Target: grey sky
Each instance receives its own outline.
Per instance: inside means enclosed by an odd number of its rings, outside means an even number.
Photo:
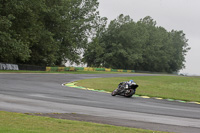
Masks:
[[[186,38],[189,39],[188,43],[191,48],[191,50],[187,53],[186,60],[186,64],[185,62],[186,67],[183,71],[182,69],[181,72],[191,74],[196,74],[200,75],[200,0],[99,0],[100,5],[99,6],[100,15],[103,17],[107,17],[109,21],[114,19],[121,14],[128,15],[135,21],[137,21],[142,18],[146,16],[150,16],[156,21],[158,26],[161,26],[170,31],[173,29],[176,30],[183,30],[186,35]]]

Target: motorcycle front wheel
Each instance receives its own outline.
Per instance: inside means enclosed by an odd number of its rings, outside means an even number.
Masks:
[[[117,91],[118,92],[116,88],[111,94],[113,96],[117,95]]]
[[[132,96],[135,92],[135,90],[133,89],[130,89],[126,90],[126,92],[124,94],[125,97],[132,97]]]

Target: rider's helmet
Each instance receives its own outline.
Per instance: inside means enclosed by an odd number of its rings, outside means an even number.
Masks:
[[[129,83],[134,83],[134,81],[133,80],[129,80]]]
[[[132,85],[134,84],[135,86],[136,84],[133,80],[129,80],[129,82],[128,83]]]

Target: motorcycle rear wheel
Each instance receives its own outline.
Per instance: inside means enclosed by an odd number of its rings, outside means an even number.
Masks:
[[[132,96],[135,92],[135,90],[134,89],[130,89],[128,90],[124,93],[125,98],[126,97],[132,97]]]

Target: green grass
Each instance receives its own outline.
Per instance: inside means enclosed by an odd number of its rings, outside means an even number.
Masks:
[[[128,74],[132,74],[134,73],[120,72],[113,72],[99,71],[83,71],[79,70],[77,71],[59,71],[61,72],[55,71],[32,71],[18,70],[0,70],[0,73],[45,73],[43,74],[47,73],[51,73],[66,74],[120,74],[124,73]]]
[[[140,95],[144,95],[152,97],[156,97],[167,98],[182,100],[191,101],[196,101],[200,102],[200,77],[190,77],[170,76],[136,76],[134,77],[118,77],[110,78],[86,79],[78,81],[77,85],[80,86],[101,90],[112,91],[116,88],[117,88],[118,84],[123,81],[129,81],[127,80],[133,79],[139,86],[137,89],[136,94]]]
[[[109,125],[84,122],[58,119],[46,117],[35,116],[23,114],[0,111],[0,132],[3,133],[154,133],[163,133],[165,132],[160,132],[148,130],[138,129],[125,127],[113,126]]]

